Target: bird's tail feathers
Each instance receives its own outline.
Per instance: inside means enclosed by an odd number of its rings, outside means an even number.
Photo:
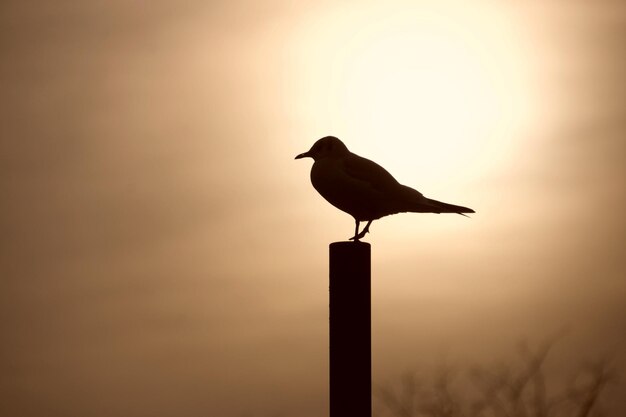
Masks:
[[[450,204],[427,198],[424,198],[420,208],[423,209],[428,209],[426,211],[434,213],[454,213],[462,215],[468,217],[463,213],[476,213],[473,209],[457,205]]]

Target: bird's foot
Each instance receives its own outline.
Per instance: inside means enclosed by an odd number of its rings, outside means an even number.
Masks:
[[[361,239],[365,237],[366,233],[369,233],[369,229],[366,226],[361,232],[354,236],[349,239],[350,240],[354,240],[354,242],[358,242]]]

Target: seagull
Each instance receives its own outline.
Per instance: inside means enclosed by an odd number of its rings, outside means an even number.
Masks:
[[[310,175],[312,185],[330,204],[352,216],[356,222],[355,235],[349,239],[357,242],[364,237],[373,221],[385,216],[405,212],[430,213],[454,213],[462,215],[476,212],[470,208],[446,203],[427,198],[416,190],[401,184],[384,168],[372,161],[350,152],[344,143],[334,136],[326,136],[316,141],[309,151],[297,155],[295,159],[310,157],[314,160]],[[368,222],[360,233],[359,231],[360,222]]]

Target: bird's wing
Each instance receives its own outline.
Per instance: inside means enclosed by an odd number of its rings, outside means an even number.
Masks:
[[[379,191],[385,191],[398,186],[398,183],[392,175],[381,166],[372,161],[354,154],[352,154],[342,159],[342,165],[345,173],[355,180],[366,183],[372,188]]]

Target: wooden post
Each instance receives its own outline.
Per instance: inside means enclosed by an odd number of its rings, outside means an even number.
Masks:
[[[371,417],[372,412],[371,401],[371,245],[364,242],[334,242],[329,246],[329,264],[330,338],[330,417]]]

